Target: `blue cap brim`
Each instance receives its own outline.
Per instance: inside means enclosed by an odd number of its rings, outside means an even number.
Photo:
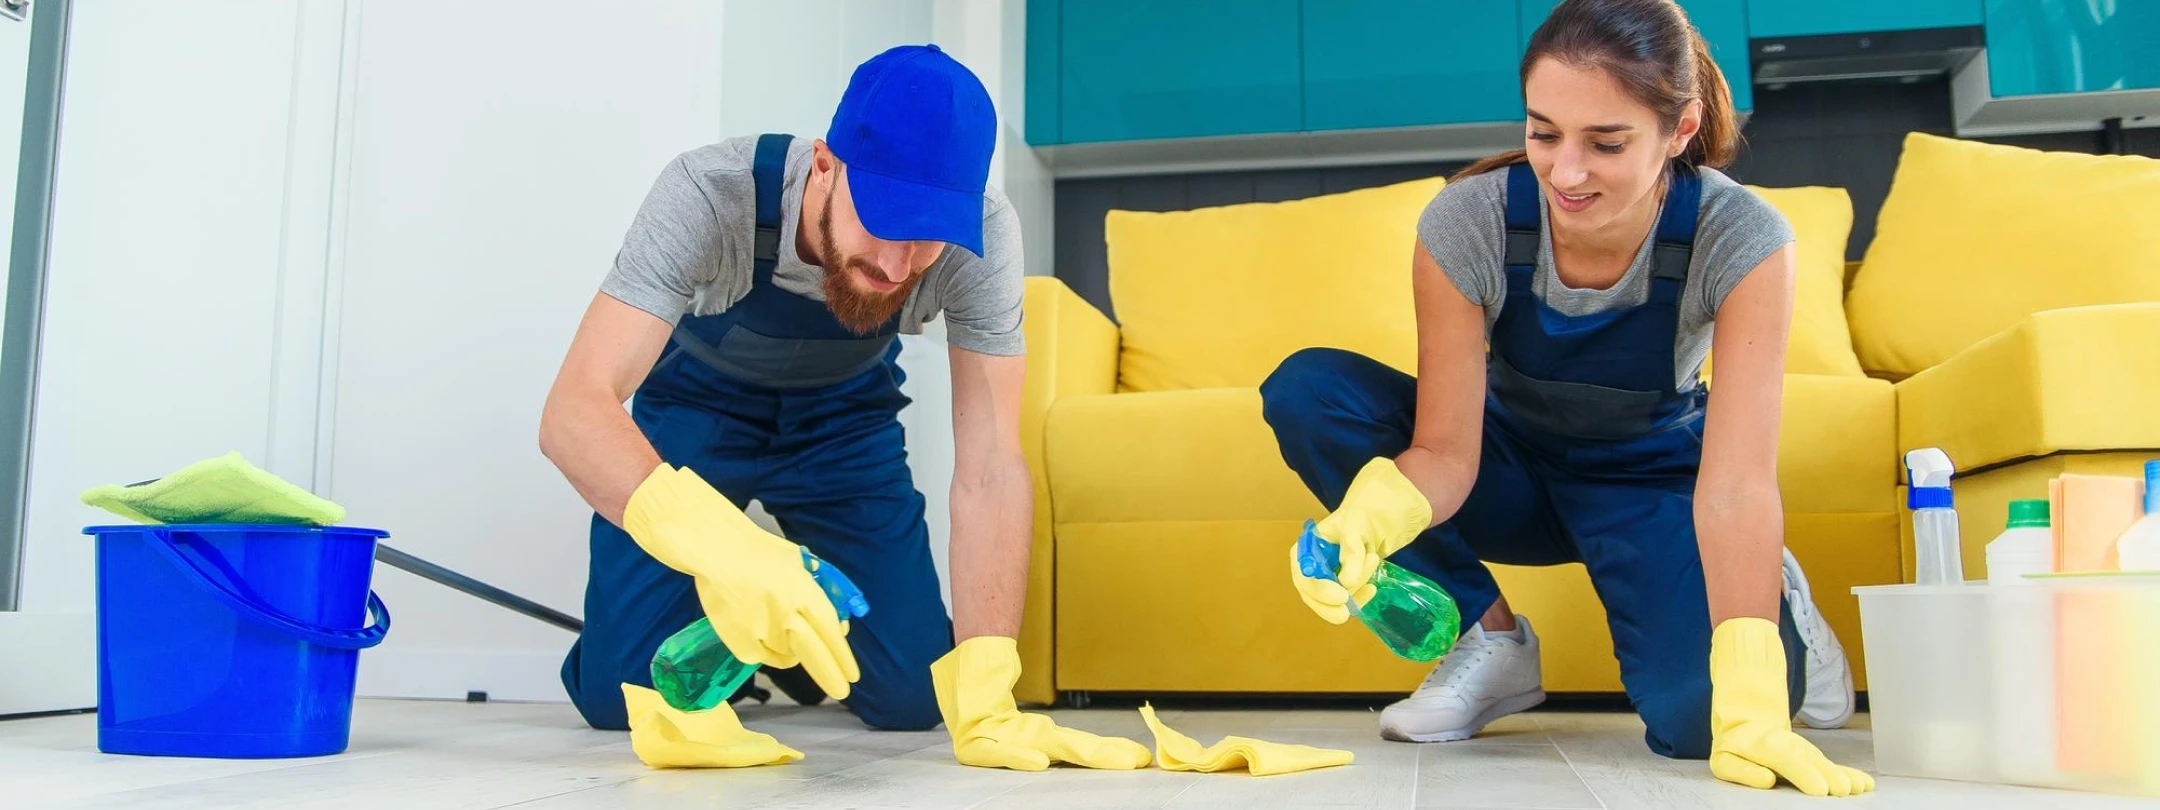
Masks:
[[[850,194],[859,219],[871,236],[888,241],[937,241],[956,245],[979,257],[983,256],[982,233],[984,199],[981,193],[954,190],[899,180],[850,165],[847,171]]]

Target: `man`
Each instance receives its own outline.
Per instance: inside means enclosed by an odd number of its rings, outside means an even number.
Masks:
[[[735,139],[684,153],[661,171],[577,332],[543,411],[541,448],[594,509],[584,629],[566,657],[561,674],[573,702],[594,728],[629,728],[623,685],[648,686],[650,660],[662,640],[704,615],[737,658],[771,668],[797,668],[875,729],[927,729],[944,720],[967,764],[1040,768],[1053,758],[1111,767],[1145,765],[1145,747],[1058,728],[1042,715],[1020,715],[1012,700],[1031,526],[1032,488],[1017,434],[1023,372],[1021,246],[1017,218],[1003,194],[985,188],[996,128],[991,101],[976,76],[933,45],[891,48],[856,69],[823,141],[772,135]],[[928,545],[923,498],[912,486],[897,412],[904,406],[895,333],[914,333],[942,311],[948,320],[955,442],[951,549],[955,618],[948,620]],[[843,622],[806,569],[803,547],[856,582],[870,605],[868,614]],[[785,539],[752,524],[740,509],[754,498],[775,516]]]

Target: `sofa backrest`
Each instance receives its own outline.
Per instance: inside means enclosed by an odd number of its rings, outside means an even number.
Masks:
[[[1872,241],[1847,298],[1847,310],[1860,360],[1869,373],[1895,379],[1918,373],[2037,312],[2079,306],[2160,300],[2160,159],[2042,151],[1913,133],[1908,136]]]
[[[1842,188],[1812,186],[1802,187],[1746,187],[1784,214],[1795,235],[1795,277],[1793,305],[1785,362],[1786,373],[1863,377],[1863,372],[1852,345],[1845,309],[1847,265],[1844,259],[1853,221],[1853,212],[1849,194]],[[1705,361],[1704,376],[1708,377],[1714,361]]]
[[[1327,346],[1356,351],[1409,372],[1415,368],[1416,340],[1410,272],[1418,216],[1445,183],[1440,177],[1284,202],[1243,204],[1174,212],[1111,211],[1104,221],[1110,292],[1120,329],[1119,388],[1122,392],[1257,386],[1288,355],[1307,346]]]

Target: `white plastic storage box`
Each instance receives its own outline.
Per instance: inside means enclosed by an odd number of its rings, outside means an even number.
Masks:
[[[1860,603],[1877,771],[1885,775],[1927,777],[2160,796],[2160,575],[2037,575],[2013,584],[1855,586]]]

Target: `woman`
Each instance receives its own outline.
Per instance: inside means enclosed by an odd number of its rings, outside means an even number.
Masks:
[[[1624,686],[1658,755],[1707,759],[1718,778],[1767,789],[1781,776],[1812,795],[1871,791],[1868,775],[1833,763],[1790,729],[1804,693],[1813,699],[1801,718],[1813,725],[1840,726],[1851,713],[1851,679],[1836,641],[1815,611],[1797,565],[1784,548],[1775,464],[1784,355],[1794,282],[1793,231],[1775,209],[1721,173],[1737,146],[1729,91],[1700,36],[1672,0],[1567,0],[1531,39],[1520,68],[1527,111],[1525,148],[1481,161],[1456,176],[1423,212],[1412,268],[1420,349],[1416,378],[1346,351],[1310,348],[1287,359],[1262,386],[1266,414],[1288,463],[1331,511],[1316,530],[1342,549],[1336,580],[1291,576],[1309,608],[1338,624],[1383,557],[1436,581],[1475,622],[1416,693],[1382,713],[1383,736],[1414,741],[1465,739],[1496,718],[1541,703],[1536,636],[1510,609],[1481,560],[1528,566],[1583,562],[1607,612]],[[1696,383],[1703,358],[1716,349],[1714,393]],[[1802,664],[1812,659],[1818,672],[1803,687]]]

